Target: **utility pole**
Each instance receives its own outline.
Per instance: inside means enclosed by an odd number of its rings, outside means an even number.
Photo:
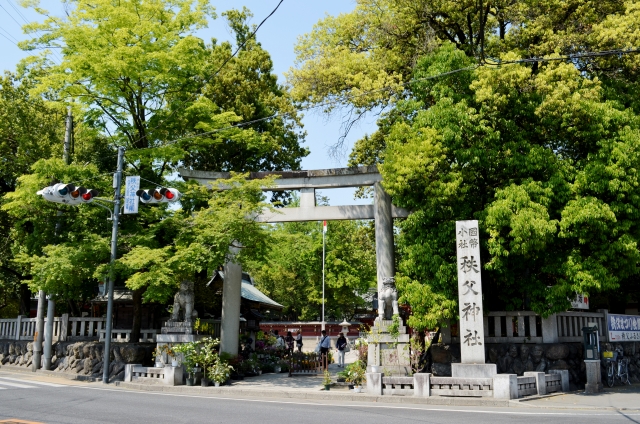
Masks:
[[[114,272],[113,268],[117,253],[117,247],[118,231],[121,197],[122,177],[124,162],[124,147],[118,147],[117,171],[114,175],[113,186],[115,190],[114,197],[114,204],[112,233],[110,267],[108,289],[107,315],[106,320],[105,348],[103,354],[103,383],[108,385],[109,381],[110,355],[110,350],[112,327],[113,301],[114,283]]]
[[[45,305],[46,299],[45,292],[41,289],[38,294],[38,307],[37,312],[36,331],[34,347],[32,366],[32,371],[34,372],[41,367],[42,350],[43,346],[44,324]]]
[[[47,312],[47,317],[44,341],[44,359],[43,368],[47,370],[51,368],[53,333],[53,326],[55,311],[55,301],[50,293],[48,301]],[[73,136],[73,120],[72,109],[68,105],[67,112],[65,130],[65,135],[63,149],[63,159],[66,165],[70,164],[71,141]],[[44,326],[42,322],[44,313],[44,300],[42,306],[40,297],[44,297],[44,292],[40,291],[39,295],[37,324],[38,334],[39,339],[41,332],[41,328]],[[33,369],[40,365],[40,357],[36,366],[35,358],[35,346],[34,349],[34,364]],[[58,233],[61,224],[59,219],[56,225],[56,233]],[[36,346],[42,346],[42,342],[38,343],[38,339],[36,339]],[[57,213],[59,217],[63,214],[61,211]]]

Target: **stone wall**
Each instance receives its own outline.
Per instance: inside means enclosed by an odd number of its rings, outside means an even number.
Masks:
[[[569,370],[571,390],[583,389],[586,381],[585,365],[583,359],[583,343],[526,344],[508,344],[486,344],[485,349],[486,362],[496,364],[498,373],[516,374],[522,376],[524,372],[530,371]],[[460,344],[444,344],[432,345],[432,357],[433,361],[431,371],[435,376],[451,376],[451,363],[460,363]],[[625,343],[601,343],[601,350],[612,350],[619,346],[623,346],[625,357],[630,359],[629,365],[630,379],[632,383],[640,383],[640,342],[627,342]],[[601,370],[603,374],[603,381],[606,381],[606,372],[604,362],[602,362]]]
[[[101,378],[103,373],[103,363],[104,343],[93,341],[86,341],[82,342],[59,342],[53,344],[52,370],[57,371]],[[156,344],[137,343],[139,344],[119,343],[111,345],[110,370],[109,375],[112,380],[123,380],[125,364],[133,363],[153,365],[152,353]],[[0,364],[30,368],[33,360],[33,342],[0,340]]]

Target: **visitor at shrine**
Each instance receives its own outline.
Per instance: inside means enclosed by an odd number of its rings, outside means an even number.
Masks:
[[[321,333],[320,347],[321,361],[324,370],[328,370],[328,353],[331,347],[331,341],[329,336],[327,335],[325,330],[322,330]]]
[[[336,342],[336,347],[338,359],[338,367],[344,367],[345,350],[347,345],[347,340],[344,335],[344,333],[340,333],[340,334]]]
[[[294,346],[294,341],[295,341],[290,330],[289,332],[288,330],[287,335],[284,340],[285,340],[287,350],[290,352],[293,352]]]
[[[300,353],[303,345],[301,332],[299,330],[297,333],[296,339],[296,343],[298,350]]]

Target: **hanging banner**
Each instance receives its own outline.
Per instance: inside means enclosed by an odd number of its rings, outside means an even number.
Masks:
[[[134,214],[138,213],[139,196],[136,194],[140,187],[140,176],[127,176],[125,182],[124,210],[124,214]]]
[[[640,341],[640,316],[628,315],[608,314],[608,324],[609,342]]]

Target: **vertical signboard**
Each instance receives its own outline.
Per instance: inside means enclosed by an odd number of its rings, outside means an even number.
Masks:
[[[124,210],[124,214],[134,214],[138,213],[138,209],[139,199],[137,192],[140,187],[140,176],[127,176],[125,183]]]
[[[461,363],[466,364],[485,364],[484,335],[481,272],[478,221],[474,220],[456,221],[456,237],[457,253],[459,318],[460,316],[459,335],[461,346]]]

